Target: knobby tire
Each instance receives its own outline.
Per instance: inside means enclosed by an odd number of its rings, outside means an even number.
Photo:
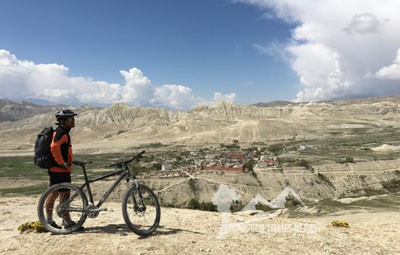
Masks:
[[[161,211],[158,199],[154,193],[151,189],[144,185],[139,185],[139,187],[133,186],[128,189],[123,197],[122,204],[122,211],[125,222],[129,229],[135,233],[142,236],[149,236],[156,230],[159,225],[161,215]],[[141,193],[142,198],[139,197]]]
[[[68,234],[79,229],[86,220],[87,216],[84,211],[88,204],[86,195],[76,186],[70,183],[62,183],[60,184],[56,184],[48,188],[40,197],[37,209],[38,217],[41,223],[46,230],[54,234]],[[70,219],[76,223],[73,227],[68,227],[66,222]],[[56,227],[50,223],[53,222],[60,228]],[[50,210],[52,206],[53,210]]]

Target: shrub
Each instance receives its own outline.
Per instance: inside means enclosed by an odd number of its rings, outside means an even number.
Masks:
[[[280,154],[283,150],[284,148],[282,144],[273,144],[275,145],[270,145],[268,148],[269,151],[275,155],[276,155]]]
[[[198,190],[198,185],[196,181],[197,180],[195,180],[191,178],[190,178],[188,182],[191,189],[195,194]]]
[[[257,163],[252,159],[248,161],[245,163],[245,169],[248,171],[253,171],[255,163]]]
[[[323,173],[318,173],[318,177],[326,183],[331,187],[335,189],[334,185],[333,184],[326,175],[322,174]]]
[[[209,202],[202,202],[200,203],[197,199],[193,198],[189,201],[188,206],[189,209],[193,209],[205,211],[217,211],[217,209],[215,205],[213,203]]]
[[[160,163],[154,163],[152,166],[153,169],[160,170],[162,166],[162,164]]]
[[[207,211],[217,211],[217,208],[213,203],[209,202],[201,202],[200,206],[200,210]]]
[[[302,159],[300,160],[296,160],[295,165],[298,166],[302,167],[309,168],[309,164],[306,160]]]
[[[347,156],[348,157],[344,157],[346,158],[341,160],[338,162],[342,164],[349,163],[354,163],[354,161],[353,157],[351,157]]]
[[[395,192],[399,192],[400,190],[400,180],[398,179],[393,179],[389,181],[382,181],[382,183],[381,183],[384,188],[390,192],[394,193]]]
[[[194,198],[193,198],[189,201],[188,206],[188,208],[191,209],[199,209],[200,205],[199,201]]]

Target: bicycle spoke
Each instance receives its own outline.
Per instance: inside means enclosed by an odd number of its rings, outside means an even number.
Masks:
[[[127,192],[124,197],[123,204],[123,211],[124,219],[130,229],[137,234],[146,236],[152,234],[158,226],[160,218],[160,207],[157,199],[153,192],[146,186],[140,185],[138,190],[134,187],[130,188]]]
[[[86,218],[86,214],[84,213],[84,209],[87,205],[87,200],[83,193],[74,185],[67,183],[54,185],[47,190],[40,198],[38,206],[38,216],[43,226],[49,231],[56,234],[64,234],[69,233],[75,230],[75,228],[65,228],[66,224],[70,226],[72,222],[82,225]]]

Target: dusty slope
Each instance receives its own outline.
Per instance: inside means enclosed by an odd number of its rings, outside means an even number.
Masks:
[[[105,109],[100,109],[83,107],[75,110],[79,113],[76,127],[73,131],[75,149],[80,152],[101,152],[120,151],[142,144],[156,143],[179,144],[208,144],[231,143],[235,138],[241,142],[262,142],[286,139],[321,139],[329,137],[350,135],[395,130],[399,128],[400,96],[347,101],[293,104],[270,107],[258,107],[250,105],[241,105],[229,103],[222,103],[212,106],[204,106],[195,108],[189,111],[170,111],[163,109],[132,107],[122,104],[117,104]],[[44,113],[17,121],[6,121],[0,122],[0,141],[2,145],[0,149],[0,154],[17,153],[31,153],[36,134],[45,126],[52,125],[54,121],[53,113]]]
[[[266,216],[258,218],[247,215],[229,215],[228,221],[225,225],[221,223],[223,218],[221,213],[204,212],[181,209],[162,208],[161,226],[155,235],[143,239],[128,231],[124,224],[121,214],[119,203],[105,203],[110,211],[101,213],[98,218],[86,220],[86,231],[65,236],[55,236],[48,233],[26,233],[20,234],[17,228],[20,224],[37,219],[35,210],[37,197],[0,197],[0,254],[7,254],[150,254],[206,254],[400,254],[400,245],[398,241],[400,237],[400,213],[388,211],[382,212],[342,212],[334,215],[310,218],[270,218]],[[350,228],[338,228],[330,226],[333,220],[341,220],[346,221],[350,224]],[[226,230],[223,235],[218,238],[222,226]]]

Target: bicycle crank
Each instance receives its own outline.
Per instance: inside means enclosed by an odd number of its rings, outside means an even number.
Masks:
[[[93,205],[88,205],[84,210],[86,214],[89,218],[94,218],[98,216],[101,211],[107,211],[107,208],[98,208],[97,206]]]

